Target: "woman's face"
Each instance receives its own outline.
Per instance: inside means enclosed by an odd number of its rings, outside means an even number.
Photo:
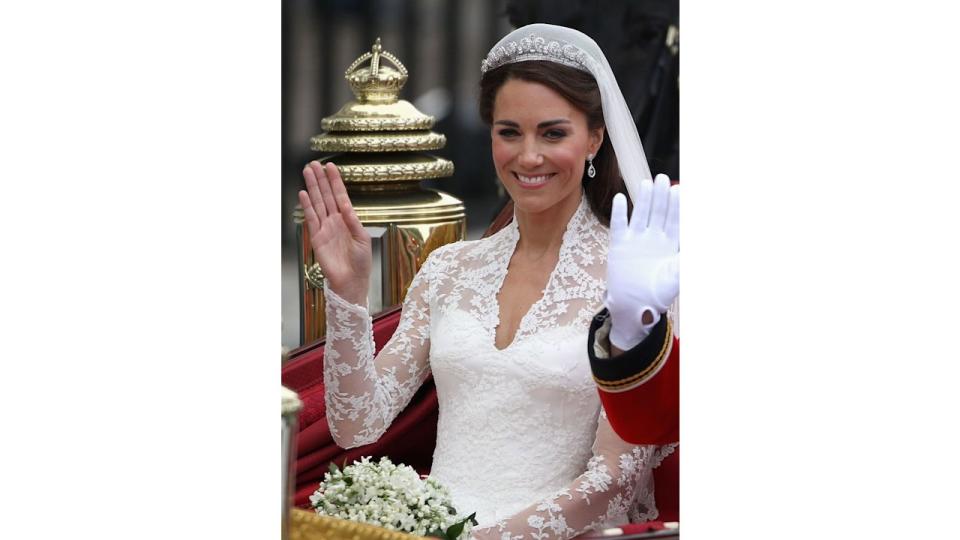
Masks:
[[[596,152],[602,141],[602,129],[589,131],[586,115],[549,87],[524,80],[511,79],[501,86],[495,98],[491,131],[493,159],[498,176],[514,202],[515,208],[528,213],[538,213],[565,204],[576,205],[579,201],[582,177],[588,155]]]

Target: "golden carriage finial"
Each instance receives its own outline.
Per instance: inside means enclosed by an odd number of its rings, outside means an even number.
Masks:
[[[407,81],[408,73],[405,67],[393,54],[383,50],[379,36],[372,47],[370,52],[365,53],[351,64],[345,72],[345,77],[348,82],[353,93],[360,103],[392,103],[397,101],[400,90]],[[381,64],[381,57],[393,64],[394,68]],[[369,67],[359,67],[369,60]]]
[[[311,149],[322,154],[321,161],[333,161],[338,167],[358,216],[374,240],[374,266],[380,276],[372,280],[367,306],[372,314],[400,303],[416,272],[433,249],[447,243],[463,239],[466,233],[465,210],[461,200],[437,190],[423,187],[420,181],[446,178],[455,174],[453,161],[427,153],[444,148],[447,137],[432,130],[437,119],[398,97],[408,78],[407,68],[392,54],[384,50],[378,37],[371,49],[352,62],[343,75],[356,98],[321,120],[321,133],[310,138]],[[302,342],[307,345],[325,334],[325,300],[322,292],[323,272],[314,261],[308,236],[303,226],[303,210],[299,209],[294,213],[300,245],[302,292],[301,314]]]

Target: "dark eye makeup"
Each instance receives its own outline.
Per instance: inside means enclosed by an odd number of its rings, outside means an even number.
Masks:
[[[559,129],[549,129],[543,134],[546,138],[555,140],[564,138],[567,134],[565,130]]]
[[[543,132],[543,137],[550,140],[559,140],[567,136],[566,130],[553,128]],[[519,130],[512,128],[504,128],[497,131],[497,134],[503,137],[514,137],[519,135]]]

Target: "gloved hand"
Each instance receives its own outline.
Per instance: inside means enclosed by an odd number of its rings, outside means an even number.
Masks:
[[[626,197],[620,193],[614,197],[610,222],[610,241],[607,264],[607,291],[606,304],[611,316],[610,342],[622,351],[633,348],[644,339],[675,299],[679,291],[679,185],[671,187],[667,176],[660,174],[655,181],[642,180],[638,201],[634,201],[633,213],[628,226]],[[647,323],[643,323],[644,312],[649,313]]]

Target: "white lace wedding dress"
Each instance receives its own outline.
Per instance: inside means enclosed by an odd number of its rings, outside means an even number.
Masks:
[[[367,311],[326,290],[328,323],[325,361],[326,407],[332,435],[340,446],[351,447],[376,442],[432,370],[439,400],[439,426],[431,474],[450,488],[458,511],[478,514],[474,536],[517,539],[568,538],[603,525],[656,518],[651,471],[675,447],[631,446],[613,432],[602,413],[586,354],[586,335],[590,320],[602,307],[608,231],[594,216],[583,197],[565,232],[558,262],[539,301],[524,316],[512,344],[499,351],[495,346],[495,330],[499,323],[498,294],[520,234],[515,221],[487,239],[446,245],[432,252],[413,281],[403,305],[402,318],[393,337],[374,360],[371,319]]]

